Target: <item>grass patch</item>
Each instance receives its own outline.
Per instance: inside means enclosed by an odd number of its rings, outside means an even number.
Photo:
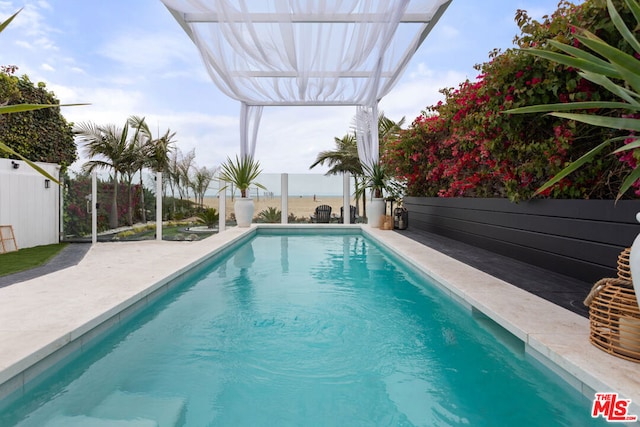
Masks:
[[[44,264],[60,252],[69,243],[60,243],[58,244],[45,245],[22,249],[4,254],[0,254],[0,277],[3,276],[27,270]]]

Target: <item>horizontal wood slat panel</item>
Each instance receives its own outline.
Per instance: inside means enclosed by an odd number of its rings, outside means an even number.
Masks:
[[[571,238],[615,245],[622,245],[630,246],[638,229],[638,224],[608,222],[570,218],[528,215],[523,219],[523,214],[509,213],[481,210],[459,209],[448,207],[425,207],[425,211],[420,213],[459,220],[502,227],[507,229],[522,230]]]
[[[475,223],[443,217],[432,217],[425,222],[433,226],[449,229],[458,230],[462,232],[494,240],[498,245],[498,242],[511,243],[522,247],[545,251],[550,253],[584,260],[602,265],[615,265],[617,257],[621,250],[618,246],[548,234],[544,234],[511,228],[504,228],[499,226]]]
[[[543,268],[583,280],[593,282],[605,277],[615,277],[617,256],[624,248],[629,247],[640,231],[640,225],[635,220],[636,213],[640,211],[640,201],[621,201],[617,204],[604,200],[537,200],[517,204],[501,199],[443,198],[419,198],[409,197],[403,201],[408,210],[410,227],[436,233],[533,264]]]
[[[591,283],[593,283],[603,277],[615,277],[617,270],[613,267],[605,267],[584,261],[548,253],[503,242],[498,244],[490,239],[462,232],[458,230],[452,230],[430,226],[427,224],[417,224],[420,229],[437,234],[475,246],[537,266],[552,271]],[[415,226],[412,222],[411,227]]]
[[[560,200],[544,199],[513,203],[506,199],[466,198],[429,198],[407,197],[403,200],[405,205],[420,206],[451,207],[461,209],[484,210],[489,211],[556,217],[561,217],[621,223],[637,224],[635,217],[636,213],[640,212],[640,200],[622,200],[615,203],[611,200]]]

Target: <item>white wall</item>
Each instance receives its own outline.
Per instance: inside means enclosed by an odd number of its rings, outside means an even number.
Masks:
[[[59,243],[60,213],[60,187],[54,182],[50,182],[50,188],[45,188],[45,177],[21,160],[12,160],[19,164],[19,168],[14,170],[11,159],[0,159],[0,225],[12,225],[19,249],[24,248],[55,243]],[[57,164],[41,163],[36,163],[54,177],[58,177],[60,168]]]

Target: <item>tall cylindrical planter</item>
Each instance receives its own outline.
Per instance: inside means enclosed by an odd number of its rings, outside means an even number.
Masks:
[[[238,228],[239,227],[249,227],[252,222],[254,211],[254,201],[250,198],[236,198],[234,205],[234,211]]]
[[[370,227],[379,228],[381,225],[382,221],[385,211],[385,202],[383,198],[373,198],[368,208],[368,224]]]
[[[635,239],[631,247],[629,259],[629,265],[631,272],[631,277],[634,290],[636,295],[636,299],[640,306],[640,233]],[[636,216],[636,220],[640,223],[640,212]]]

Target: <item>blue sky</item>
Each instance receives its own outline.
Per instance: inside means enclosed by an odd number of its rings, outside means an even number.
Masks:
[[[239,103],[223,95],[209,79],[196,48],[159,0],[0,0],[0,17],[4,19],[22,7],[19,17],[0,36],[0,64],[19,66],[18,75],[26,74],[34,82],[45,82],[63,103],[87,102],[91,106],[66,108],[62,112],[70,122],[85,122],[123,124],[129,115],[144,116],[154,131],[163,133],[168,128],[176,132],[177,145],[184,153],[194,148],[198,166],[216,167],[227,157],[239,153]],[[474,80],[478,73],[472,66],[488,60],[488,53],[495,48],[510,48],[515,35],[520,33],[513,19],[517,9],[527,10],[532,17],[539,18],[556,10],[558,0],[454,0],[443,17],[413,58],[403,76],[390,94],[381,101],[380,108],[390,119],[397,120],[404,116],[409,124],[424,108],[442,99],[438,89],[456,86],[467,78]],[[307,169],[319,152],[334,147],[333,138],[342,136],[349,131],[355,107],[266,107],[263,114],[256,153],[266,173],[324,173],[323,168]],[[73,168],[87,160],[83,158]]]

